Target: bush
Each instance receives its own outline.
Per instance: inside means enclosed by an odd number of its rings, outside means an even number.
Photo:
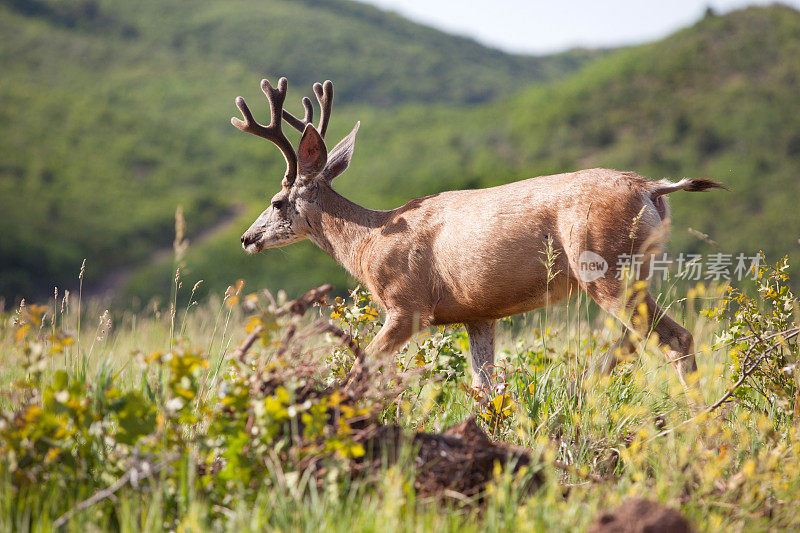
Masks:
[[[784,257],[773,267],[761,264],[757,268],[755,287],[757,298],[740,289],[730,288],[724,302],[730,322],[728,329],[719,337],[718,342],[730,345],[729,357],[735,389],[732,395],[750,410],[774,413],[780,422],[787,417],[789,423],[800,411],[800,369],[797,362],[800,357],[800,345],[797,340],[800,329],[798,301],[789,287],[789,278],[787,274],[789,267],[788,257]]]

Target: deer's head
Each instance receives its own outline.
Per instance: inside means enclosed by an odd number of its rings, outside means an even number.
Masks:
[[[281,189],[272,199],[269,205],[241,237],[242,246],[248,253],[256,253],[268,248],[283,246],[306,238],[310,230],[311,219],[320,211],[320,192],[322,188],[329,187],[330,181],[346,169],[351,159],[359,124],[328,153],[324,139],[330,117],[333,99],[333,84],[329,81],[314,84],[313,88],[321,109],[321,117],[318,127],[313,126],[313,106],[308,98],[302,99],[305,115],[302,121],[283,109],[288,84],[286,78],[281,78],[276,89],[266,79],[261,81],[261,87],[270,104],[270,122],[268,126],[264,126],[255,121],[243,98],[238,96],[236,104],[245,119],[231,118],[232,124],[241,130],[264,138],[276,144],[286,159],[287,167]],[[282,131],[283,120],[302,133],[296,152]]]

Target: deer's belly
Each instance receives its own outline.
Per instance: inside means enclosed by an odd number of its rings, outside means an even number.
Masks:
[[[549,283],[537,283],[523,284],[504,282],[468,293],[460,292],[442,294],[433,309],[433,324],[461,323],[475,321],[497,319],[537,309],[560,302],[569,295],[571,283],[566,275],[559,274]]]

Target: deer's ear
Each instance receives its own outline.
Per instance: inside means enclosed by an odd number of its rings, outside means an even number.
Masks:
[[[327,160],[327,149],[323,139],[313,125],[308,124],[305,128],[298,147],[298,169],[301,176],[308,177],[313,177],[320,173],[325,167]]]
[[[323,178],[329,181],[333,179],[346,170],[352,157],[356,140],[356,136],[361,122],[357,122],[352,131],[335,146],[328,155],[328,160],[323,174]]]

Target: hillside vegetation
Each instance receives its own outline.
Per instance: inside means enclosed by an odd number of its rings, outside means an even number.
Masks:
[[[279,168],[270,147],[242,136],[228,124],[236,94],[248,96],[258,110],[264,108],[257,82],[264,76],[288,75],[292,84],[291,106],[299,108],[299,96],[309,93],[312,80],[335,79],[337,103],[382,106],[404,102],[446,101],[456,105],[488,99],[535,80],[550,78],[574,68],[594,54],[576,52],[548,58],[515,57],[404,20],[396,16],[354,2],[224,1],[211,2],[33,1],[0,1],[0,63],[4,72],[0,87],[0,296],[40,295],[73,279],[83,258],[90,259],[85,278],[91,283],[113,268],[144,262],[154,248],[170,244],[173,212],[179,203],[185,208],[190,234],[219,220],[231,205],[264,198],[264,183],[258,179]]]
[[[232,98],[240,93],[262,114],[265,104],[257,80],[285,74],[290,77],[289,107],[296,112],[313,79],[334,79],[337,98],[329,139],[339,139],[358,118],[363,123],[353,165],[335,184],[343,194],[372,208],[392,208],[414,197],[447,189],[486,186],[538,175],[601,166],[634,170],[651,178],[712,177],[731,186],[733,193],[673,194],[673,250],[707,251],[709,246],[687,232],[688,226],[707,234],[726,251],[752,254],[762,248],[772,257],[797,249],[800,224],[794,207],[800,197],[800,86],[800,13],[784,6],[752,8],[722,16],[710,16],[662,41],[605,54],[567,77],[561,75],[585,61],[587,53],[540,59],[509,56],[425,28],[360,4],[341,2],[215,2],[199,4],[149,1],[135,4],[111,2],[4,2],[0,30],[3,37],[0,124],[0,293],[10,297],[44,293],[53,285],[73,285],[82,258],[88,257],[87,280],[90,285],[118,267],[132,264],[135,274],[126,294],[147,297],[164,291],[174,277],[172,261],[146,265],[153,249],[171,244],[174,208],[183,205],[190,237],[224,217],[234,205],[245,205],[245,214],[214,238],[191,245],[183,273],[188,280],[204,279],[203,290],[220,289],[242,277],[253,287],[283,288],[294,294],[322,281],[347,284],[346,274],[309,242],[250,258],[239,249],[238,237],[278,188],[283,165],[278,151],[265,141],[238,133],[226,120],[235,113]]]

